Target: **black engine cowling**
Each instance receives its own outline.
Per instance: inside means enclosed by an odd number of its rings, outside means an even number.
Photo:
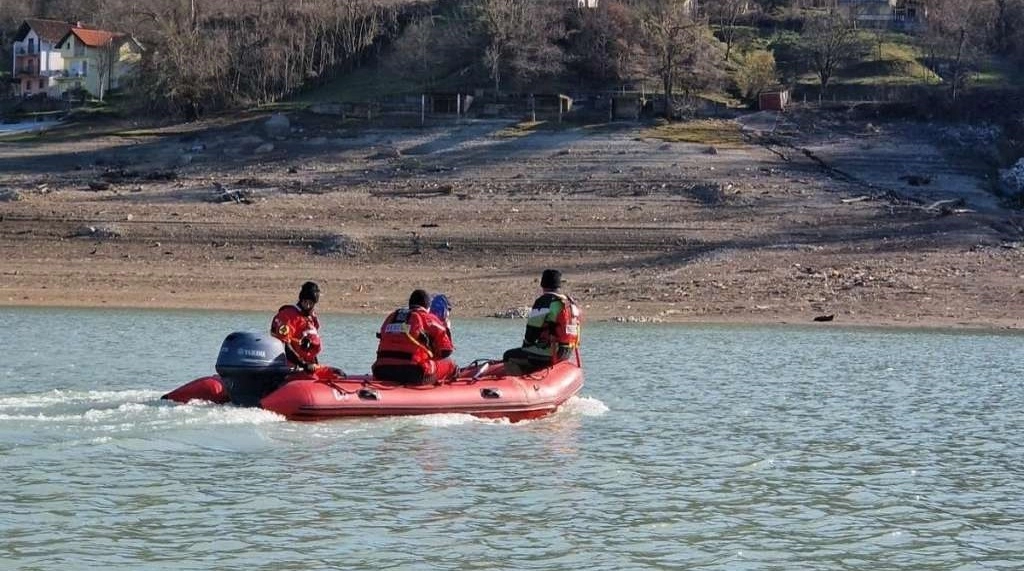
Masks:
[[[222,344],[215,368],[222,379],[233,404],[245,406],[257,406],[261,398],[283,384],[287,375],[291,372],[282,342],[267,334],[259,334],[248,332],[233,332],[226,337]]]

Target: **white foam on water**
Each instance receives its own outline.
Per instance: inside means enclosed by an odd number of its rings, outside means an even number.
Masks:
[[[754,472],[774,468],[776,463],[775,457],[768,458],[756,461],[750,463],[739,467],[737,470],[741,472]]]
[[[414,417],[415,421],[424,426],[433,427],[442,427],[455,426],[473,423],[484,422],[491,422],[490,420],[478,418],[469,414],[459,413],[442,413],[438,414],[434,414],[418,416]]]
[[[206,407],[195,411],[197,414],[184,419],[184,424],[191,425],[213,425],[217,426],[238,425],[256,425],[286,422],[284,417],[276,413],[258,408],[246,408],[230,406],[219,406],[217,407]]]
[[[0,396],[0,421],[9,421],[44,424],[72,424],[99,430],[129,431],[147,426],[172,428],[176,426],[188,427],[246,425],[257,425],[287,422],[281,415],[258,408],[244,408],[201,401],[183,404],[160,400],[162,392],[149,390],[91,391],[54,390],[41,393]],[[474,423],[489,424],[513,424],[507,418],[487,419],[461,413],[445,413],[410,417],[412,421],[426,427],[448,427]],[[600,416],[610,409],[599,400],[591,397],[575,396],[564,402],[555,415]],[[329,433],[336,435],[337,429],[333,426]],[[516,423],[527,425],[534,421]],[[366,430],[365,426],[359,425],[359,430]]]
[[[0,414],[0,420],[7,421],[15,421],[30,422],[34,421],[45,422],[67,422],[81,419],[81,415],[56,415],[48,416],[41,413],[35,414]]]
[[[284,422],[285,418],[279,414],[257,408],[248,408],[219,404],[206,401],[192,401],[184,404],[161,400],[147,405],[147,414],[167,423],[191,426],[198,425],[254,425],[271,423]]]
[[[0,410],[11,409],[47,407],[57,405],[96,403],[108,402],[112,403],[130,401],[148,401],[158,399],[163,393],[157,391],[143,390],[103,391],[102,390],[80,391],[54,389],[54,390],[43,393],[4,396],[0,396]]]
[[[552,421],[563,415],[579,417],[584,416],[601,416],[610,410],[604,403],[597,399],[588,397],[573,396],[562,404],[554,413],[535,419],[526,419],[513,423],[509,418],[483,418],[461,413],[436,414],[412,417],[423,426],[438,427],[455,426],[472,423],[504,425],[524,427],[536,423],[543,423]]]
[[[609,408],[603,402],[596,398],[576,395],[564,402],[558,411],[580,416],[600,416],[608,412]]]
[[[418,422],[425,426],[436,427],[454,426],[472,423],[495,424],[526,426],[536,422],[544,422],[560,415],[585,416],[601,416],[610,410],[604,403],[597,399],[588,397],[573,396],[562,404],[553,414],[536,419],[526,419],[513,423],[507,418],[482,418],[462,413],[454,413],[434,414],[414,417]]]
[[[225,406],[203,401],[181,404],[160,400],[161,392],[149,390],[98,391],[78,391],[55,390],[47,392],[0,397],[0,421],[13,421],[44,424],[71,424],[105,430],[125,431],[147,426],[242,425],[256,425],[285,421],[282,416],[260,409]]]
[[[349,438],[374,437],[372,419],[357,419],[351,418],[317,422],[287,422],[281,431],[281,435],[309,440],[309,439],[335,441],[340,437]]]
[[[609,409],[604,403],[597,399],[589,397],[573,396],[562,404],[553,414],[535,419],[525,419],[514,423],[507,418],[482,418],[460,413],[435,414],[415,417],[423,426],[439,427],[454,426],[472,423],[478,423],[517,426],[525,427],[535,423],[541,423],[548,422],[562,415],[577,416],[599,416],[605,414]]]

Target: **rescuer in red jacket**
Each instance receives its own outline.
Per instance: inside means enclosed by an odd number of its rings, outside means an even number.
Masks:
[[[273,319],[270,328],[271,335],[283,342],[289,363],[311,372],[318,368],[318,355],[321,350],[321,339],[319,333],[320,324],[314,309],[320,298],[320,289],[316,283],[310,281],[303,284],[300,291],[298,302],[294,305],[286,305],[281,307]]]
[[[426,291],[417,289],[411,294],[407,308],[400,308],[389,314],[381,326],[376,360],[372,367],[373,374],[377,379],[409,384],[429,383],[438,382],[454,378],[458,367],[450,357],[454,350],[449,327],[441,318],[429,312],[430,298]]]

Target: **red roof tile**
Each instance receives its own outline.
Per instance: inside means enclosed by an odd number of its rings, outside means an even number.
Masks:
[[[123,37],[125,34],[93,29],[89,29],[78,27],[72,27],[71,32],[79,38],[86,46],[93,47],[100,47],[108,44],[113,40]]]

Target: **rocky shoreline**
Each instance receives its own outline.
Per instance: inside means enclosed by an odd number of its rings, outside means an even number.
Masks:
[[[844,118],[755,115],[699,125],[726,134],[713,145],[678,137],[658,126],[526,128],[499,122],[473,122],[425,129],[356,128],[319,117],[293,114],[285,131],[262,118],[172,127],[141,132],[48,133],[30,141],[0,142],[0,305],[268,310],[290,301],[300,282],[314,278],[324,286],[323,312],[384,314],[417,287],[449,294],[460,317],[512,316],[532,301],[541,269],[562,268],[567,290],[581,300],[589,319],[621,322],[822,323],[849,325],[1024,328],[1024,217],[985,191],[985,171],[915,125],[858,122]]]

